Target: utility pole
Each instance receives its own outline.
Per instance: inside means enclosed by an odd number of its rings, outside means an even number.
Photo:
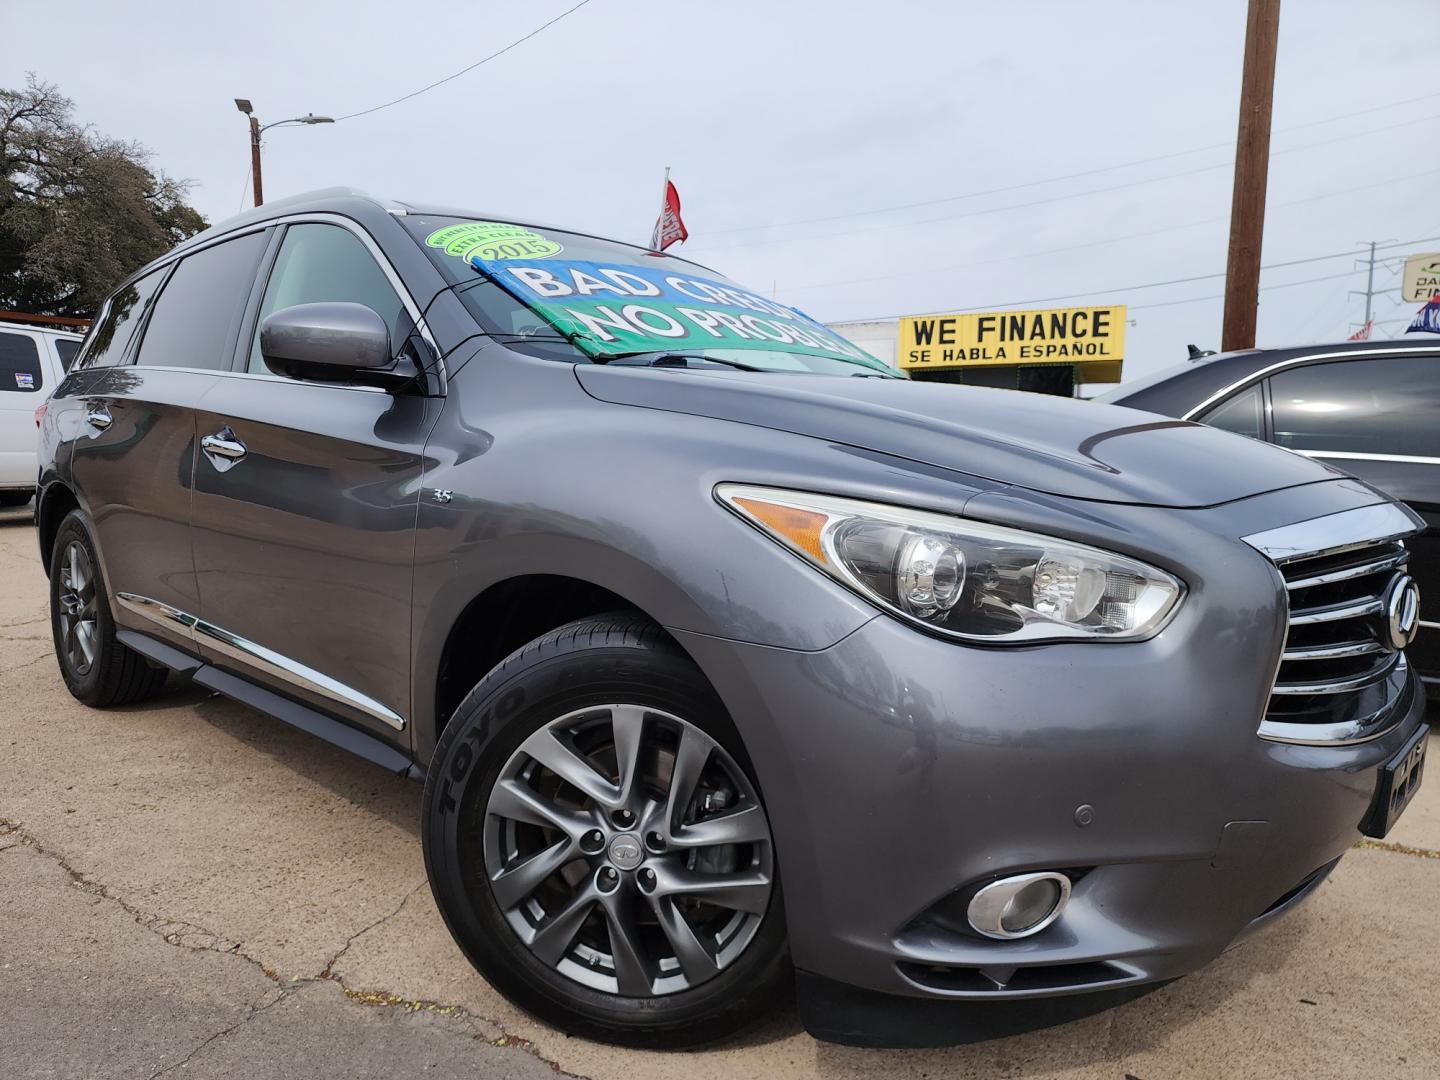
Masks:
[[[257,117],[252,114],[248,117],[251,137],[251,148],[253,191],[253,206],[258,207],[263,204],[263,190],[261,168],[261,145],[260,124]]]
[[[1221,349],[1225,350],[1246,349],[1255,346],[1260,264],[1261,258],[1280,0],[1249,0],[1237,138]]]
[[[1366,332],[1368,327],[1372,330],[1361,340],[1368,340],[1373,334],[1372,322],[1373,312],[1373,298],[1384,293],[1399,291],[1397,287],[1377,290],[1374,286],[1374,273],[1377,262],[1376,251],[1379,241],[1368,241],[1369,253],[1368,258],[1356,259],[1358,263],[1367,269],[1367,283],[1365,291],[1352,290],[1349,296],[1364,295],[1365,301],[1364,318],[1360,325],[1360,332]],[[1380,264],[1385,266],[1385,260],[1381,259]]]

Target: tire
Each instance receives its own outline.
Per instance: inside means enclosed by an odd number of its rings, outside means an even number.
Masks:
[[[136,703],[158,692],[166,680],[168,669],[154,667],[138,653],[119,642],[88,521],[80,510],[73,510],[61,521],[51,553],[50,594],[52,632],[57,660],[69,692],[78,700],[95,708]]]
[[[545,635],[512,654],[474,686],[445,729],[426,779],[421,833],[429,881],[440,911],[462,951],[488,981],[514,1003],[558,1029],[594,1040],[656,1048],[700,1045],[735,1034],[766,1014],[793,985],[773,839],[741,742],[719,699],[694,664],[661,628],[641,617],[622,613],[580,619]],[[621,744],[640,747],[629,775],[618,764]]]
[[[34,489],[12,490],[0,490],[0,508],[11,508],[22,507],[28,504],[34,496]]]

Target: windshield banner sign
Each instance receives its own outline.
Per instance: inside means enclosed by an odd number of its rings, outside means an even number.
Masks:
[[[512,259],[490,261],[473,254],[469,261],[545,319],[593,359],[656,351],[683,353],[703,349],[783,351],[816,355],[881,367],[885,365],[800,312],[724,282],[674,271],[673,263],[665,268],[549,258],[535,263]]]

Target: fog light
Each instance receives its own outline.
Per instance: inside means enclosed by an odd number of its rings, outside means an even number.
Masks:
[[[1059,918],[1070,898],[1071,886],[1068,877],[1054,872],[1036,872],[1003,878],[981,888],[970,901],[967,911],[968,920],[973,929],[985,936],[998,939],[1022,938],[1039,932]]]

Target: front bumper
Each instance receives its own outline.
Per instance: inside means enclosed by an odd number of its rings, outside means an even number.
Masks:
[[[782,869],[792,954],[803,981],[911,1000],[1009,1001],[1132,989],[1173,979],[1203,966],[1246,932],[1304,899],[1356,839],[1375,795],[1379,770],[1423,721],[1424,694],[1413,674],[1398,723],[1379,739],[1351,746],[1298,746],[1265,741],[1256,734],[1286,630],[1274,566],[1226,541],[1191,542],[1187,601],[1166,631],[1146,642],[979,649],[932,638],[881,615],[826,650],[801,652],[675,632],[724,697],[744,739],[768,808]],[[1064,870],[1075,881],[1063,918],[1033,937],[1010,941],[986,940],[935,914],[945,898],[999,875],[1034,870]]]

